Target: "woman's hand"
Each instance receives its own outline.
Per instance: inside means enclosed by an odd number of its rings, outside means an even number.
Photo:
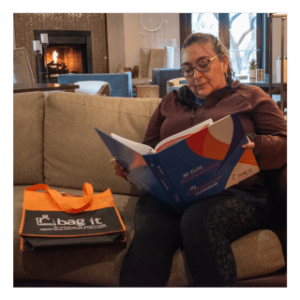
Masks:
[[[241,148],[246,149],[253,149],[255,147],[255,143],[251,141],[249,137],[247,136],[248,143],[241,146]]]
[[[122,177],[122,178],[126,179],[126,178],[128,174],[127,170],[126,172],[125,170],[114,158],[113,160],[112,158],[111,163],[114,168],[114,173],[118,176]]]

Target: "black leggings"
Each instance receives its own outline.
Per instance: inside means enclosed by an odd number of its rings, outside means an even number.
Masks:
[[[184,251],[188,268],[193,280],[193,286],[236,286],[237,280],[235,261],[230,247],[231,243],[249,232],[265,227],[270,216],[269,198],[258,198],[246,192],[234,189],[227,189],[221,193],[203,200],[198,201],[194,203],[182,213],[177,212],[167,205],[148,194],[143,195],[137,202],[135,220],[135,233],[122,265],[119,286],[152,287],[164,286],[168,280],[174,253],[180,246]]]

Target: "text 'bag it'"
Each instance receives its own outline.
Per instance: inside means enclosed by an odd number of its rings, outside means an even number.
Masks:
[[[107,244],[126,240],[124,236],[125,226],[119,213],[115,205],[110,189],[98,194],[94,194],[92,185],[86,182],[83,186],[83,196],[64,196],[55,190],[50,188],[45,184],[39,184],[26,188],[24,192],[22,220],[20,229],[21,245],[21,250],[33,250],[52,247],[75,246]]]

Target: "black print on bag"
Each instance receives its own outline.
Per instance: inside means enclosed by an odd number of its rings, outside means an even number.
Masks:
[[[115,210],[114,207],[110,207],[74,214],[69,214],[65,212],[53,211],[32,211],[26,210],[25,215],[25,219],[22,234],[26,235],[45,236],[52,236],[81,235],[98,234],[110,232],[120,231],[123,229]]]

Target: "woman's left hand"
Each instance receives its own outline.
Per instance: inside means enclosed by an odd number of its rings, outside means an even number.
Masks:
[[[241,146],[241,148],[246,149],[253,149],[255,147],[255,143],[251,141],[249,137],[247,136],[248,143]]]

